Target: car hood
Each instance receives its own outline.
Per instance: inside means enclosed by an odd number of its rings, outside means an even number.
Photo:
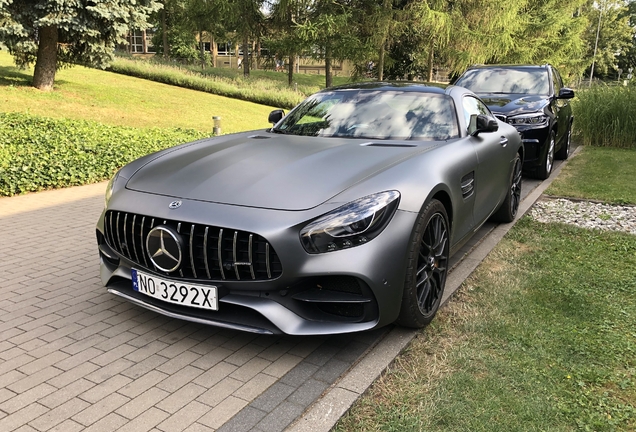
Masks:
[[[478,94],[484,103],[490,108],[493,113],[500,113],[509,116],[540,111],[550,102],[547,96],[539,95],[515,94]]]
[[[257,133],[251,132],[196,142],[165,154],[149,162],[135,173],[127,182],[126,189],[174,197],[234,205],[286,210],[306,210],[321,204],[353,185],[398,163],[402,160],[437,146],[439,142],[409,142],[366,141],[358,139],[325,138],[278,135],[263,132]]]

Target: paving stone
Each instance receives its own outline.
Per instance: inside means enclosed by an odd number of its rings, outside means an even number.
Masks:
[[[156,405],[158,408],[171,414],[173,414],[195,399],[207,390],[205,388],[192,383],[189,383],[175,392],[174,392]]]
[[[268,413],[254,408],[250,406],[247,406],[217,430],[217,432],[250,432]]]
[[[303,412],[304,408],[290,402],[283,402],[262,420],[256,426],[268,432],[282,431],[298,417]]]
[[[56,388],[45,383],[43,383],[20,394],[15,396],[0,404],[0,410],[1,410],[9,414],[13,413],[23,408],[55,391]],[[10,390],[2,389],[8,392]]]
[[[126,396],[133,398],[139,395],[162,381],[168,377],[168,375],[161,372],[155,370],[151,370],[151,371],[141,377],[136,379],[130,383],[118,390],[118,392]]]
[[[280,404],[298,388],[296,387],[285,384],[279,381],[270,386],[266,391],[254,400],[250,405],[251,406],[266,412],[270,412]]]
[[[206,426],[216,429],[220,428],[222,425],[239,412],[243,407],[247,405],[247,402],[241,399],[231,396],[226,398],[205,415],[198,420],[198,422]]]
[[[81,378],[77,380],[39,400],[39,403],[51,409],[52,409],[72,399],[94,387],[95,384],[87,380]]]
[[[280,382],[289,385],[293,387],[299,387],[303,383],[310,377],[319,370],[318,366],[305,362],[301,362],[290,371],[286,375],[281,378]]]
[[[129,398],[116,393],[113,393],[88,407],[79,413],[72,417],[73,420],[85,426],[89,426],[112,412],[129,401]]]
[[[287,373],[302,361],[302,358],[294,355],[288,354],[284,354],[277,359],[271,364],[263,370],[263,373],[279,378],[283,376]]]
[[[310,378],[293,393],[289,396],[287,400],[302,407],[307,407],[317,399],[329,386],[327,383]]]
[[[262,373],[257,375],[249,381],[236,391],[232,394],[237,397],[241,398],[249,402],[254,399],[262,393],[268,388],[275,383],[277,379],[273,377]]]
[[[116,412],[116,413],[128,419],[132,419],[154,406],[169,395],[169,392],[153,387],[143,393],[121,407]]]
[[[194,423],[201,417],[210,411],[210,407],[196,401],[192,401],[183,407],[157,426],[157,429],[167,432],[180,432],[187,428]]]
[[[226,377],[207,391],[198,397],[197,400],[210,406],[215,407],[241,387],[245,383],[230,377]]]
[[[45,431],[58,424],[61,423],[89,406],[90,404],[78,398],[74,398],[38,417],[29,423],[31,426],[40,431]]]
[[[331,359],[321,368],[313,375],[313,379],[320,380],[328,384],[334,383],[336,379],[352,365],[350,363],[335,359]]]

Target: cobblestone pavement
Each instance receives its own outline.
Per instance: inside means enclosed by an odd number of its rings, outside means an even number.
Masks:
[[[104,183],[93,185],[0,199],[0,431],[141,431],[282,430],[295,419],[361,355],[383,334],[384,330],[346,337],[304,338],[253,335],[174,320],[138,307],[107,293],[98,276],[98,256],[95,243],[95,224],[103,205]]]

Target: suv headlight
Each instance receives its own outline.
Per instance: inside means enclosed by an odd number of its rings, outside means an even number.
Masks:
[[[524,114],[508,117],[508,123],[514,126],[520,126],[541,127],[547,125],[549,120],[548,116],[541,112]]]
[[[300,233],[301,242],[306,251],[313,254],[328,252],[354,247],[366,243],[380,234],[392,218],[398,206],[400,195],[398,191],[386,191],[364,197],[346,204],[315,220],[302,229]]]

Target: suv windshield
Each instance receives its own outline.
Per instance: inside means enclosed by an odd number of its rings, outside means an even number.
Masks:
[[[315,94],[304,101],[288,114],[272,131],[276,132],[297,135],[328,137],[345,137],[370,139],[417,140],[443,140],[459,137],[459,131],[453,100],[448,95],[418,92],[362,90],[342,90]]]
[[[524,69],[502,68],[477,68],[466,71],[455,84],[467,88],[475,93],[484,94],[488,93],[493,94],[501,93],[504,94],[526,94],[549,95],[549,78],[546,69]]]

